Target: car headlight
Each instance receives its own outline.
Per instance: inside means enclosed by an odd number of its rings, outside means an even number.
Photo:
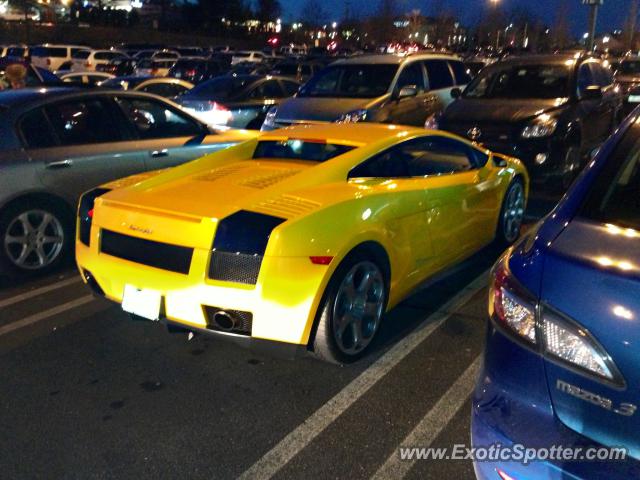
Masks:
[[[550,136],[555,132],[558,121],[557,119],[547,114],[542,114],[537,117],[522,130],[521,135],[524,138],[541,138]]]
[[[265,117],[265,119],[261,127],[261,131],[266,131],[273,130],[277,128],[275,121],[278,109],[277,106],[272,106],[268,111]]]
[[[338,123],[353,123],[365,121],[368,117],[369,113],[367,109],[359,109],[347,113],[340,116],[336,121]]]

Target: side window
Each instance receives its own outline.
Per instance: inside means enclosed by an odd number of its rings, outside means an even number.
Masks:
[[[585,63],[580,66],[578,73],[577,82],[577,86],[578,94],[581,95],[586,89],[586,88],[595,84],[595,80],[593,77],[592,71],[588,63]]]
[[[252,90],[249,94],[249,98],[258,99],[262,99],[279,98],[283,96],[280,86],[276,80],[269,80],[271,81],[266,81],[260,84]]]
[[[292,96],[298,92],[299,86],[297,83],[285,80],[282,80],[281,83],[284,89],[286,97],[287,96]]]
[[[468,146],[458,141],[448,138],[443,137],[431,136],[414,141],[404,149],[406,155],[408,166],[408,172],[411,177],[434,175],[450,174],[462,172],[475,168],[470,157],[471,152]]]
[[[121,106],[125,114],[133,124],[138,134],[141,139],[150,139],[167,138],[189,136],[194,136],[202,133],[202,129],[200,125],[177,111],[160,102],[156,102],[152,100],[122,97],[117,99],[117,103]]]
[[[89,99],[56,104],[45,107],[45,111],[53,126],[54,130],[62,145],[77,145],[114,142],[123,140],[120,128],[113,116],[110,107],[103,99]]]
[[[456,85],[465,85],[471,82],[472,79],[463,63],[459,61],[450,61],[449,64],[454,73]]]
[[[405,66],[400,75],[397,82],[396,88],[398,91],[402,88],[406,86],[416,86],[419,91],[424,91],[424,79],[422,67],[419,62],[415,62]]]
[[[453,81],[447,60],[427,60],[424,62],[426,67],[429,84],[429,89],[434,90],[453,87]]]
[[[44,114],[43,110],[38,109],[30,112],[23,116],[19,123],[18,127],[26,148],[46,148],[56,146],[56,141],[54,135]]]
[[[452,139],[436,136],[429,136],[405,142],[371,158],[354,168],[349,174],[349,178],[406,178],[458,173],[470,170],[478,166],[476,162],[484,160],[474,156],[470,148],[465,144]]]

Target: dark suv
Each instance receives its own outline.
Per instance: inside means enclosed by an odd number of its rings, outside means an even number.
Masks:
[[[588,155],[606,139],[621,119],[622,99],[619,89],[615,88],[612,72],[598,59],[563,55],[541,55],[509,59],[486,67],[463,92],[453,90],[452,95],[460,97],[447,108],[439,122],[439,128],[458,134],[485,145],[490,149],[518,157],[525,163],[534,182],[555,180],[565,188],[581,168]]]

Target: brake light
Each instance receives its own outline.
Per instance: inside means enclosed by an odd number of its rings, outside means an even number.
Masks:
[[[490,291],[490,303],[489,308],[491,317],[501,326],[516,334],[520,339],[532,344],[536,344],[536,299],[521,286],[517,282],[509,272],[507,260],[507,255],[497,263],[492,273],[492,281]]]
[[[194,69],[188,69],[190,70],[186,70],[185,75],[188,76],[192,77],[196,75],[197,73],[198,72]]]
[[[51,65],[51,60],[52,59],[48,58],[46,60],[47,65],[51,66],[49,65]]]
[[[92,63],[90,62],[86,62],[85,65],[86,68],[88,68],[92,67]]]
[[[91,208],[88,212],[87,214],[88,218],[92,219],[93,217],[94,212],[94,208]]]

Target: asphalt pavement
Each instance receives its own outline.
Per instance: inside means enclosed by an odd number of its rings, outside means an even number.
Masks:
[[[310,358],[287,360],[265,356],[223,341],[198,336],[189,341],[185,335],[168,334],[160,323],[131,320],[117,305],[91,297],[71,267],[49,277],[6,285],[0,292],[0,478],[139,479],[178,478],[201,479],[255,478],[376,479],[474,478],[470,461],[400,461],[399,447],[469,445],[470,396],[478,369],[486,325],[487,271],[501,252],[491,246],[424,287],[387,314],[369,356],[354,365],[343,367],[325,364]]]

